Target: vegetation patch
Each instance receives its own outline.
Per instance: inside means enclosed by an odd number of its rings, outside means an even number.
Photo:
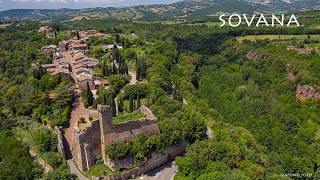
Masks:
[[[133,120],[138,120],[144,118],[146,118],[146,116],[139,111],[137,112],[136,112],[129,114],[123,115],[119,115],[116,117],[112,119],[113,124],[117,124]]]

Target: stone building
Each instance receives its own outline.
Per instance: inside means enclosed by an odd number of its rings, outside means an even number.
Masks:
[[[105,146],[117,141],[121,140],[128,141],[132,140],[139,134],[143,133],[149,136],[155,135],[161,133],[158,125],[157,120],[150,110],[147,107],[143,106],[138,110],[146,117],[138,120],[128,121],[123,123],[117,124],[112,124],[112,113],[110,107],[101,105],[98,105],[98,112],[99,117],[98,120],[91,121],[91,126],[87,127],[84,131],[81,131],[77,128],[75,128],[74,133],[74,137],[73,142],[71,148],[73,159],[78,166],[81,171],[86,171],[90,169],[90,167],[94,165],[96,161],[98,156],[103,157],[104,163],[112,169],[119,169],[119,167],[115,168],[111,166],[105,153]]]

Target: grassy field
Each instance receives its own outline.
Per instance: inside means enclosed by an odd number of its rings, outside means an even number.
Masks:
[[[221,22],[207,22],[203,23],[190,23],[186,25],[199,25],[202,26],[200,25],[213,26],[219,26],[223,23]],[[227,26],[229,24],[226,23],[225,25]]]
[[[135,112],[137,113],[133,113],[125,115],[119,115],[112,120],[113,124],[118,124],[124,122],[126,122],[132,120],[136,120],[146,117],[145,115],[140,112]]]
[[[274,39],[289,40],[295,38],[297,40],[303,40],[308,38],[308,35],[250,35],[246,36],[240,36],[236,37],[237,41],[241,42],[246,39],[249,40],[254,41],[258,39],[265,39],[276,40]],[[320,40],[320,35],[311,35],[311,39]]]
[[[0,28],[4,28],[10,25],[11,24],[0,24]]]

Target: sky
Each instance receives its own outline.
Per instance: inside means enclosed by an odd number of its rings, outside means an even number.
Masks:
[[[134,6],[139,5],[162,4],[167,4],[179,1],[182,1],[180,0],[0,0],[0,11],[11,9],[48,9],[67,8],[71,8],[75,9],[82,8],[105,7],[117,7]]]

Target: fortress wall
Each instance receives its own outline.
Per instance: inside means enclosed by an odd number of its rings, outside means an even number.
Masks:
[[[60,152],[64,159],[66,158],[66,154],[64,149],[63,140],[62,134],[60,130],[57,126],[54,126],[54,131],[57,137],[58,142],[57,144],[57,148],[59,152]]]
[[[77,163],[78,167],[83,171],[89,170],[89,166],[90,167],[95,164],[98,155],[101,155],[101,142],[100,125],[98,120],[91,122],[91,126],[87,128],[84,132],[79,132],[79,130],[75,128],[75,136],[72,149],[73,160]]]
[[[155,120],[145,119],[142,119],[138,120],[130,121],[114,125],[113,126],[112,128],[114,132],[118,132],[119,133],[131,130],[138,129],[142,128],[146,126],[152,126],[156,124],[157,126],[158,127],[157,121]],[[157,134],[160,133],[159,128],[153,128],[153,132]]]
[[[147,119],[154,120],[156,120],[156,118],[153,114],[150,109],[143,105],[139,108],[139,111],[147,117]]]
[[[91,126],[87,127],[82,133],[78,128],[75,128],[74,133],[74,137],[72,151],[73,158],[80,170],[85,171],[89,170],[89,168],[95,164],[98,155],[102,155],[104,161],[108,166],[108,159],[105,154],[105,146],[120,140],[129,141],[135,138],[139,134],[143,133],[149,136],[160,134],[160,129],[158,125],[157,120],[150,110],[146,107],[142,106],[139,110],[148,117],[143,119],[138,120],[125,122],[120,124],[112,125],[112,114],[108,106],[98,105],[99,116],[99,120],[91,121]],[[125,162],[118,165],[124,167]],[[131,165],[139,166],[141,165],[134,164],[131,161]]]
[[[128,122],[115,125],[113,125],[112,131],[104,133],[104,145],[108,145],[115,141],[123,140],[125,141],[129,141],[133,139],[139,134],[143,133],[150,136],[161,133],[160,132],[160,130],[156,120],[142,119],[141,120],[133,121],[128,121]]]
[[[83,161],[85,161],[84,151],[83,150],[83,146],[80,144],[79,139],[79,135],[76,133],[78,133],[77,129],[74,129],[75,136],[74,137],[71,149],[72,154],[73,158],[73,159],[78,166],[81,171],[87,170],[86,169],[86,167],[84,163],[83,165]]]
[[[182,141],[180,145],[176,146],[171,146],[166,149],[162,154],[153,153],[151,158],[150,159],[146,161],[146,163],[141,166],[140,167],[136,172],[136,175],[140,175],[149,171],[166,163],[175,159],[176,156],[182,155],[185,151],[187,145],[187,141]]]
[[[164,164],[175,159],[176,156],[182,155],[185,151],[187,145],[187,141],[183,141],[177,146],[171,146],[166,148],[164,152],[159,154],[157,153],[152,153],[151,158],[148,159],[145,163],[141,164],[134,162],[132,158],[127,158],[123,160],[116,160],[108,159],[109,167],[111,167],[117,170],[128,167],[129,168],[127,169],[136,167],[137,169],[133,172],[130,174],[123,174],[125,175],[103,177],[103,179],[110,180],[116,180],[125,178],[126,179],[132,176],[133,175],[138,176],[147,172]]]
[[[79,135],[80,142],[81,144],[85,144],[89,145],[90,149],[95,153],[93,154],[97,154],[97,155],[101,154],[101,140],[100,125],[98,120],[94,120],[96,121],[91,121],[91,124],[93,124],[84,131],[84,132]]]

